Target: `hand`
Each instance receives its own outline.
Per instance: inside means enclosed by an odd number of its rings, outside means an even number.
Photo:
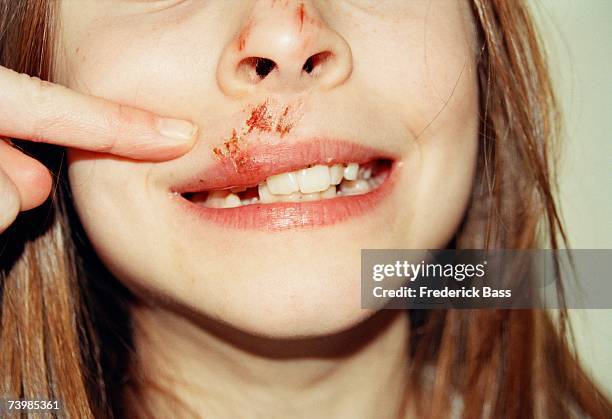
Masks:
[[[43,203],[51,192],[52,182],[50,174],[44,165],[14,148],[3,137],[9,137],[113,154],[133,159],[159,161],[175,158],[187,152],[195,142],[197,127],[188,121],[163,118],[149,112],[78,93],[65,87],[15,72],[0,66],[0,234],[12,223],[20,211],[31,209]]]

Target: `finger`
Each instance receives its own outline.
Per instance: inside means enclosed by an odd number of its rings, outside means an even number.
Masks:
[[[19,151],[4,141],[0,140],[0,166],[4,172],[9,178],[18,191],[21,211],[32,209],[42,204],[47,198],[51,190],[52,184],[52,177],[48,170],[43,164]]]
[[[15,186],[8,176],[4,172],[0,166],[0,233],[10,226],[17,216],[20,209],[19,194]]]
[[[60,85],[47,82],[0,67],[0,135],[34,141],[38,141],[99,152],[109,153],[135,159],[152,160],[165,160],[177,157],[187,152],[192,146],[195,140],[197,128],[194,124],[182,120],[163,118],[149,112],[78,93]]]

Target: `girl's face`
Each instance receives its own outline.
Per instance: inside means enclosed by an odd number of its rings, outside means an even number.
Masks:
[[[469,200],[477,153],[478,105],[475,38],[469,4],[452,0],[196,0],[83,0],[62,2],[57,80],[77,90],[170,116],[192,120],[200,126],[198,143],[186,156],[164,163],[139,162],[74,150],[69,151],[69,177],[78,214],[98,254],[112,272],[136,292],[227,323],[246,332],[275,337],[322,335],[351,327],[370,314],[360,308],[360,250],[366,248],[441,248],[454,236]]]

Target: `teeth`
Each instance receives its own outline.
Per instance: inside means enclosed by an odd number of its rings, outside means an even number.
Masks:
[[[297,202],[301,200],[302,194],[299,192],[295,192],[290,195],[283,196],[282,198],[283,202]]]
[[[384,181],[385,180],[379,177],[373,177],[375,178],[370,178],[368,181],[368,183],[371,189],[374,189],[380,186]]]
[[[371,178],[372,172],[372,168],[368,166],[369,167],[363,167],[359,168],[359,178],[367,180]]]
[[[362,194],[366,193],[370,191],[370,187],[367,181],[362,179],[358,179],[360,180],[348,181],[343,182],[340,186],[342,195],[349,195]]]
[[[304,201],[313,201],[321,199],[321,193],[310,193],[306,194],[302,194],[301,196],[301,200]]]
[[[222,208],[223,204],[224,204],[225,198],[228,195],[228,191],[224,190],[220,190],[222,191],[213,191],[209,193],[207,198],[205,202],[206,206],[214,208]]]
[[[242,205],[240,198],[236,195],[232,193],[228,194],[230,195],[227,195],[223,204],[223,208],[231,208],[238,207]]]
[[[323,199],[327,199],[332,198],[336,196],[336,187],[335,185],[331,185],[328,189],[320,193],[320,197]]]
[[[268,187],[266,182],[264,182],[260,184],[259,183],[258,188],[259,198],[262,203],[270,203],[277,202],[278,198],[278,197],[272,194],[271,193]]]
[[[269,190],[272,194],[289,195],[300,190],[299,188],[297,176],[293,171],[288,173],[284,173],[268,177],[266,181]]]
[[[194,194],[192,201],[211,208],[231,208],[258,203],[293,202],[313,201],[323,199],[329,199],[339,196],[344,196],[364,194],[380,186],[384,181],[384,177],[378,176],[372,177],[372,165],[368,164],[361,167],[356,163],[345,164],[335,164],[331,166],[319,165],[292,172],[283,173],[271,176],[257,186],[259,196],[253,196],[254,191],[250,188],[244,186],[221,190],[212,191],[208,193]],[[242,200],[238,194],[247,191]]]
[[[240,198],[236,195],[226,190],[222,190],[218,191],[213,191],[209,193],[205,203],[206,207],[217,208],[230,208],[240,206],[241,202]]]
[[[302,193],[306,194],[324,191],[328,189],[331,183],[329,167],[324,165],[319,165],[309,168],[298,171],[298,176],[299,188]]]
[[[333,185],[338,185],[342,181],[344,174],[344,166],[341,164],[334,164],[330,169],[330,183]]]
[[[248,198],[241,201],[242,206],[243,205],[247,205],[256,203],[259,201],[257,197],[252,197],[254,198]]]
[[[347,180],[352,181],[357,179],[359,169],[359,165],[356,163],[349,163],[344,170],[344,178]]]

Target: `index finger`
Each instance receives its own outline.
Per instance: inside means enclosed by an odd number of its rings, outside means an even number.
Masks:
[[[197,127],[190,122],[171,118],[164,118],[150,112],[79,93],[60,85],[44,81],[0,66],[0,135],[27,140],[42,142],[100,152],[109,153],[129,158],[147,160],[165,160],[177,157],[188,151],[195,141]]]

